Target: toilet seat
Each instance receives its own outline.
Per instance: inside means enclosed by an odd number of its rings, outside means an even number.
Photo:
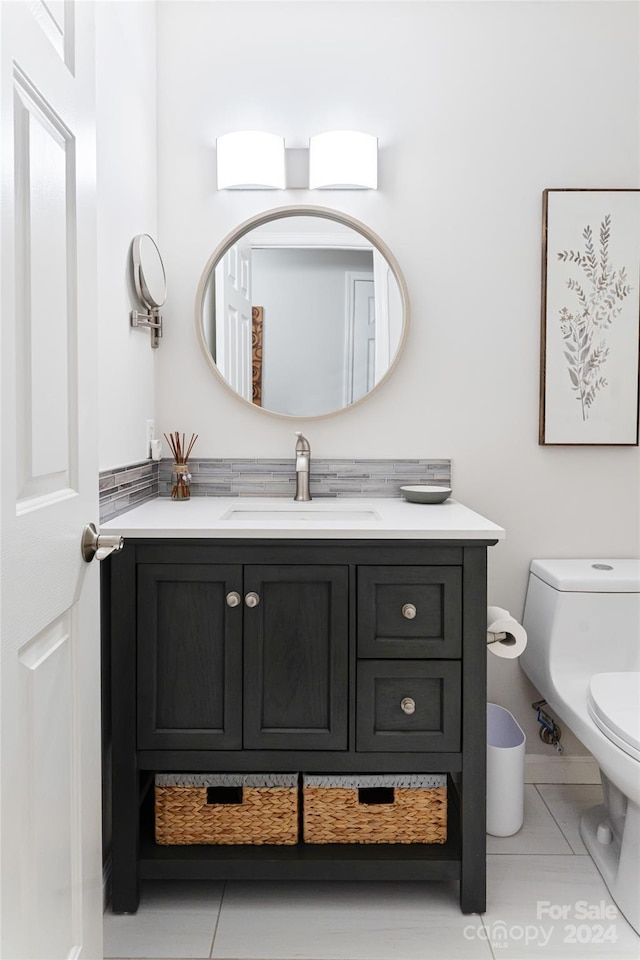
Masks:
[[[587,705],[590,716],[604,735],[630,756],[640,761],[640,672],[617,672],[596,674],[590,680]]]

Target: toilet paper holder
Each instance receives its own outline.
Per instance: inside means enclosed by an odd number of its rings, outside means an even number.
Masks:
[[[521,655],[527,645],[527,634],[524,628],[505,608],[490,605],[487,609],[487,630],[486,641],[487,649],[492,653],[502,658],[515,659]]]

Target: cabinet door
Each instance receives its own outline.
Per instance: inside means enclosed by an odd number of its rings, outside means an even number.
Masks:
[[[358,656],[369,658],[458,658],[461,653],[461,639],[462,579],[460,566],[359,566],[358,571]]]
[[[242,571],[240,565],[182,564],[141,564],[138,568],[138,743],[139,749],[235,749],[241,747],[242,607],[228,607],[226,597],[230,591],[242,591]]]
[[[260,597],[257,606],[245,610],[245,650],[244,747],[251,749],[347,749],[348,653],[348,568],[344,566],[245,566],[245,595],[251,591]]]

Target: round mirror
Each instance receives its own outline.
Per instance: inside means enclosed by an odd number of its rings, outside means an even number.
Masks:
[[[134,281],[137,295],[142,304],[150,310],[161,307],[166,299],[166,277],[163,262],[157,246],[153,239],[147,234],[134,237],[132,249]]]
[[[217,247],[205,267],[196,297],[196,319],[199,338],[208,362],[225,383],[241,399],[268,412],[298,419],[329,415],[358,403],[388,376],[397,359],[406,334],[408,302],[404,280],[392,254],[375,234],[351,217],[318,207],[293,207],[274,210],[246,221]]]

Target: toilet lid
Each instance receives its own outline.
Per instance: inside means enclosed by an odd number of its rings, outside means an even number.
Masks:
[[[588,697],[588,706],[589,714],[601,731],[624,751],[636,759],[640,760],[640,672],[599,673],[591,678]]]

